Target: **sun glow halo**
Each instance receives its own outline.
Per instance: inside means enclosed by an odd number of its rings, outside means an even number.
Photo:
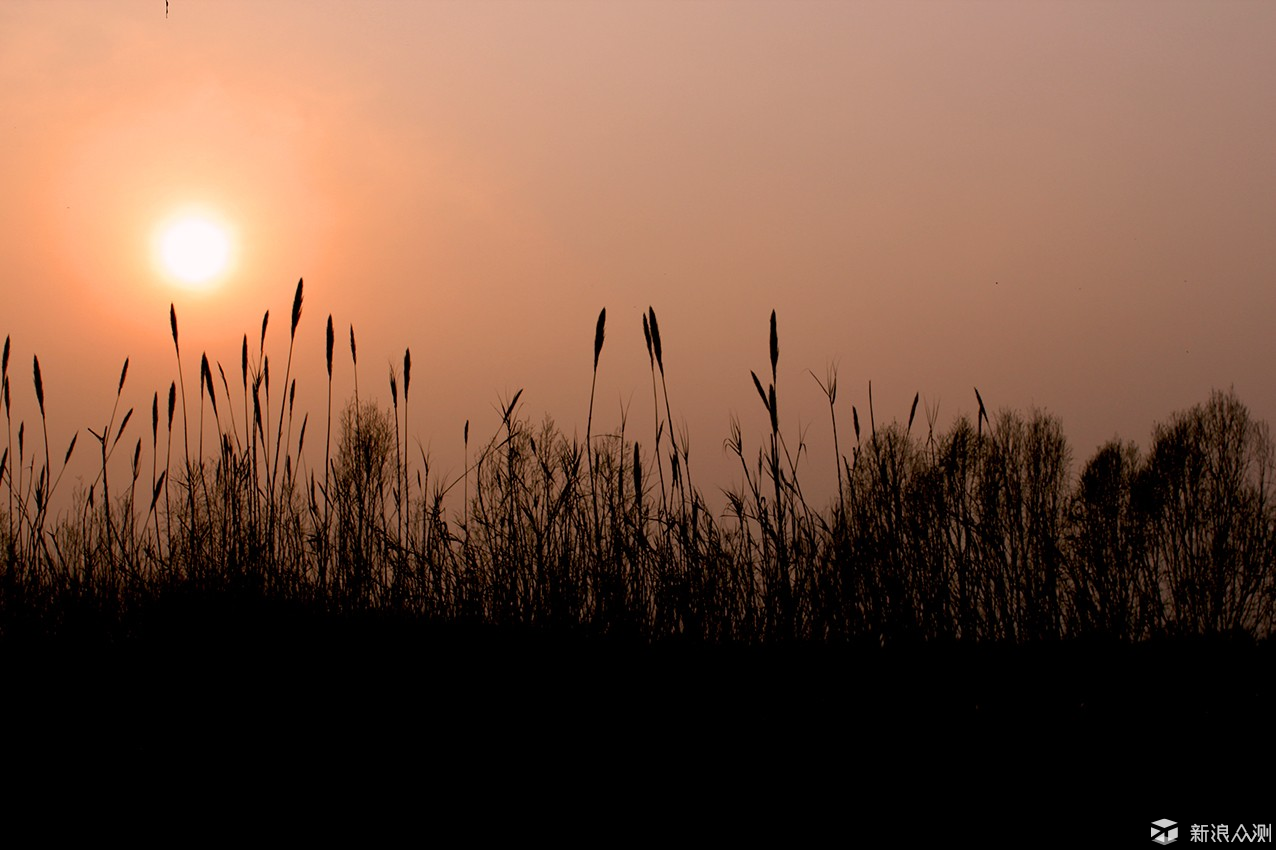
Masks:
[[[232,242],[227,228],[211,216],[204,214],[188,214],[175,217],[159,227],[156,242],[157,261],[164,271],[179,282],[190,287],[205,287],[210,285],[229,268],[232,254]]]

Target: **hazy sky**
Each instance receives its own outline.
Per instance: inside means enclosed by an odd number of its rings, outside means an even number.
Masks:
[[[782,2],[199,2],[83,2],[0,2],[0,275],[16,408],[31,416],[30,356],[41,356],[55,455],[74,432],[106,421],[123,358],[133,358],[123,404],[143,408],[177,376],[166,322],[170,301],[180,317],[187,383],[194,389],[201,350],[236,379],[242,334],[254,338],[269,308],[272,372],[282,378],[292,291],[305,276],[305,309],[298,335],[298,401],[322,422],[324,321],[331,312],[338,329],[337,394],[353,387],[346,338],[352,323],[359,338],[360,392],[388,395],[387,372],[412,348],[412,431],[442,469],[458,474],[464,420],[475,444],[496,430],[496,405],[523,387],[523,413],[584,434],[596,314],[608,310],[594,430],[619,428],[651,447],[653,414],[640,315],[651,304],[660,318],[672,409],[688,430],[697,482],[708,491],[734,481],[721,445],[735,412],[755,452],[767,430],[748,370],[765,371],[769,310],[779,312],[781,416],[791,441],[808,426],[810,489],[832,487],[832,457],[825,401],[810,373],[840,365],[839,421],[848,447],[852,402],[865,419],[871,378],[878,421],[905,417],[915,391],[940,412],[940,426],[975,407],[974,385],[991,408],[1040,406],[1060,416],[1078,462],[1116,433],[1146,446],[1153,424],[1232,385],[1257,416],[1276,420],[1271,323],[1276,304],[1276,4],[1252,2]],[[234,233],[235,267],[221,285],[199,292],[175,286],[155,266],[151,244],[159,222],[192,204],[215,213]]]

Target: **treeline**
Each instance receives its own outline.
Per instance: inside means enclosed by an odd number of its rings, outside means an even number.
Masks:
[[[647,445],[622,433],[595,436],[589,423],[584,443],[518,416],[517,395],[506,405],[500,430],[482,445],[466,445],[466,471],[457,481],[432,479],[428,458],[407,452],[411,354],[391,380],[391,409],[352,398],[334,420],[330,400],[321,462],[306,459],[307,416],[294,428],[290,364],[282,392],[271,393],[264,324],[256,358],[245,335],[238,387],[204,357],[200,368],[198,447],[211,430],[214,453],[190,452],[186,392],[180,379],[169,389],[165,417],[156,392],[148,435],[122,440],[133,413],[115,411],[103,432],[87,431],[101,457],[101,473],[72,513],[52,518],[48,505],[58,481],[48,444],[34,450],[10,419],[8,344],[4,356],[3,396],[10,441],[0,462],[0,635],[55,635],[85,616],[126,638],[138,613],[175,596],[261,598],[330,614],[384,612],[434,622],[529,628],[648,641],[675,638],[718,643],[817,642],[878,645],[933,641],[1024,643],[1094,635],[1126,641],[1205,634],[1271,635],[1276,597],[1276,515],[1270,499],[1273,445],[1268,431],[1232,393],[1220,393],[1158,427],[1146,452],[1128,443],[1108,443],[1075,472],[1059,420],[1039,412],[986,414],[959,419],[943,432],[909,422],[864,428],[852,407],[855,443],[847,453],[835,448],[839,496],[831,505],[809,505],[782,429],[776,390],[778,339],[771,316],[771,382],[753,379],[772,426],[755,455],[737,426],[726,442],[741,462],[743,486],[727,495],[727,510],[713,513],[691,476],[686,443],[672,440],[658,324],[651,310],[644,318],[658,428]],[[836,375],[822,383],[837,434]],[[288,358],[302,310],[300,284],[292,312]],[[113,455],[120,445],[131,456],[123,483]],[[595,328],[594,369],[603,347],[605,312]],[[330,389],[335,335],[329,318],[326,354]],[[43,421],[43,392],[37,360],[34,381]],[[173,342],[181,370],[176,314],[171,314]],[[454,492],[462,496],[459,512],[444,507]]]

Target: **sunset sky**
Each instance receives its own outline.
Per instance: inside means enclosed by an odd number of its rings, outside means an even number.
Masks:
[[[319,2],[170,0],[83,2],[0,2],[0,274],[16,416],[34,417],[31,356],[41,357],[53,453],[109,417],[122,362],[132,358],[122,405],[140,409],[129,443],[148,430],[151,398],[177,376],[167,324],[170,301],[180,320],[187,392],[194,392],[201,351],[236,380],[242,334],[253,341],[269,308],[272,372],[282,381],[292,290],[305,277],[305,307],[297,339],[298,402],[322,423],[324,323],[331,312],[338,330],[337,397],[352,391],[348,327],[359,337],[359,392],[389,397],[387,374],[412,348],[412,431],[441,473],[460,474],[462,425],[470,419],[472,448],[497,430],[497,406],[521,388],[523,414],[584,435],[597,311],[608,308],[593,429],[625,431],[651,449],[654,416],[640,314],[651,304],[660,318],[671,407],[689,435],[695,481],[708,492],[733,484],[735,468],[721,447],[735,412],[755,453],[767,424],[748,372],[768,369],[768,314],[779,313],[781,423],[792,440],[807,427],[809,488],[834,491],[827,404],[813,377],[838,364],[842,449],[851,443],[851,404],[866,421],[870,379],[878,422],[905,417],[915,392],[939,412],[939,427],[974,409],[976,385],[990,409],[1041,407],[1061,418],[1078,464],[1115,434],[1145,446],[1155,423],[1230,386],[1259,418],[1276,421],[1276,236],[1276,4],[1252,2]],[[194,210],[226,233],[229,269],[199,290],[180,283],[157,259],[160,226]]]

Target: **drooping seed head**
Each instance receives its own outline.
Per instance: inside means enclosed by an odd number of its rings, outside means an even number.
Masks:
[[[213,388],[213,370],[208,368],[208,356],[204,355],[204,382],[208,384],[208,401],[213,402],[213,416],[217,416],[217,392]]]
[[[770,406],[767,395],[756,373],[751,370],[751,376],[756,389],[765,407],[769,410]]]
[[[159,496],[162,491],[167,475],[167,471],[161,471],[153,490],[153,495],[149,511],[154,512]]]
[[[120,440],[131,419],[134,409],[130,408],[126,412],[122,420],[116,436],[112,444],[112,450]]]

